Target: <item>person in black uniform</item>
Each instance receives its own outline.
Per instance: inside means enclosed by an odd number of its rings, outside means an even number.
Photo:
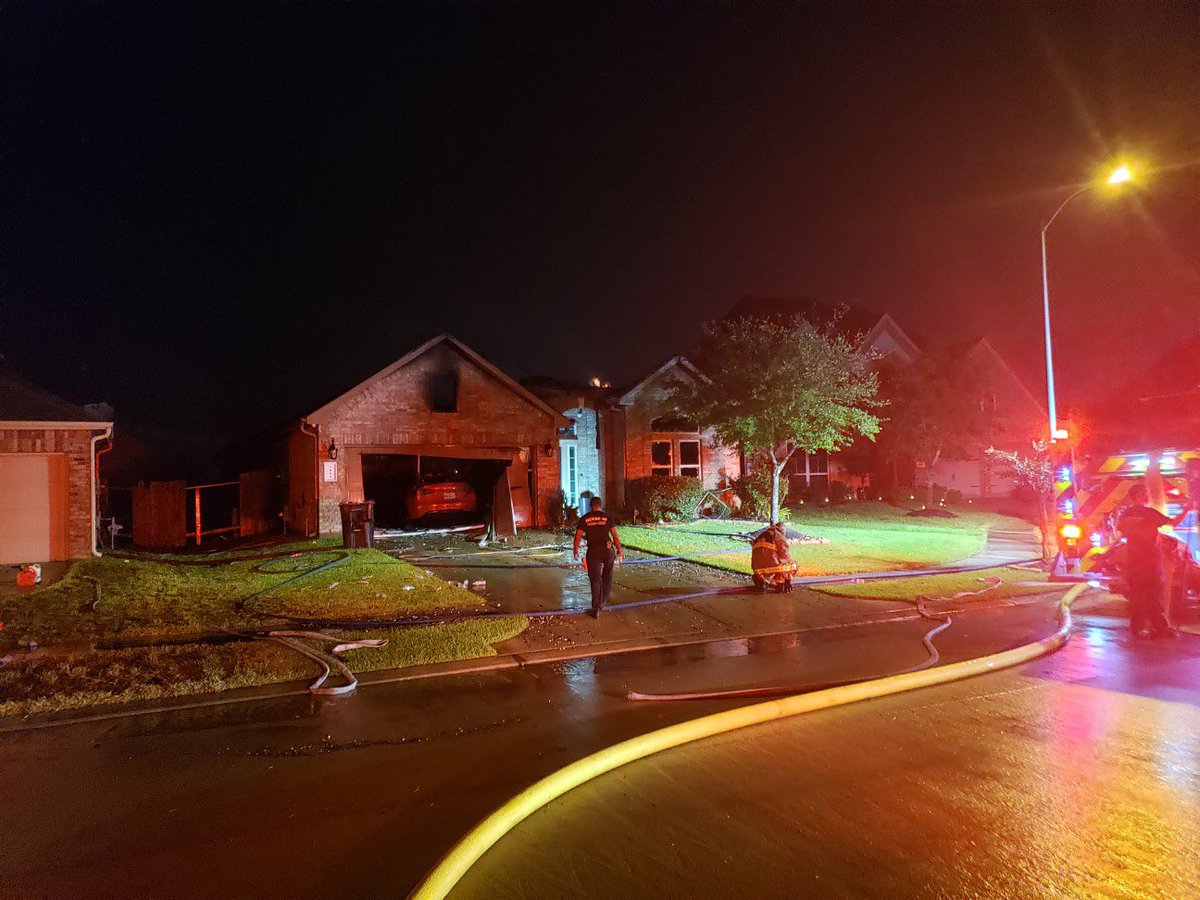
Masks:
[[[586,566],[590,578],[592,605],[589,614],[596,619],[604,606],[608,602],[615,562],[623,558],[623,551],[617,533],[615,522],[603,511],[601,499],[593,496],[590,501],[590,510],[579,519],[574,540],[574,558],[579,561],[581,541],[587,539]]]
[[[1124,571],[1126,594],[1130,609],[1130,629],[1135,637],[1157,637],[1175,634],[1164,614],[1164,573],[1162,545],[1158,529],[1167,525],[1177,526],[1186,515],[1188,508],[1173,520],[1149,505],[1149,491],[1144,483],[1139,482],[1131,487],[1128,494],[1130,505],[1122,512],[1117,526],[1124,539]]]

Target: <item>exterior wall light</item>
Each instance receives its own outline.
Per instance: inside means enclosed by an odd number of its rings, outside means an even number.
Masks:
[[[328,459],[332,461],[337,460],[339,451],[333,439],[331,439],[327,452]]]

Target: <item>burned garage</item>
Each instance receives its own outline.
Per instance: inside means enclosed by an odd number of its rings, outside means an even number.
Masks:
[[[449,334],[434,338],[296,423],[288,434],[286,458],[287,485],[285,519],[289,532],[306,535],[334,533],[340,528],[339,505],[344,501],[373,500],[377,526],[399,528],[494,522],[500,534],[517,527],[545,524],[559,484],[558,436],[567,419],[483,357]]]

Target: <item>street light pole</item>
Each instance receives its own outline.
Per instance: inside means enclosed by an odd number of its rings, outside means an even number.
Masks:
[[[1043,225],[1041,231],[1042,270],[1045,344],[1048,403],[1049,434],[1052,439],[1057,427],[1057,420],[1053,360],[1048,280],[1046,237],[1047,225]]]
[[[1050,305],[1048,283],[1047,247],[1046,234],[1053,222],[1071,200],[1093,187],[1090,182],[1069,195],[1043,224],[1041,230],[1042,269],[1045,345],[1047,377],[1049,439],[1054,441],[1058,429],[1057,418],[1051,328]],[[1121,185],[1131,181],[1133,176],[1128,166],[1122,165],[1112,171],[1106,182],[1110,186]]]
[[[1092,187],[1088,184],[1077,190],[1066,198],[1049,218],[1041,225],[1041,240],[1044,322],[1048,409],[1049,437],[1053,441],[1057,428],[1056,398],[1053,363],[1050,305],[1048,282],[1047,243],[1046,238],[1047,232],[1053,222],[1071,200]]]

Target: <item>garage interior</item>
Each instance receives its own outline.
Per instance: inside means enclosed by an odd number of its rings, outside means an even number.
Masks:
[[[428,454],[364,452],[361,457],[363,491],[365,498],[375,502],[375,527],[408,530],[431,527],[486,524],[495,508],[497,533],[511,533],[512,526],[522,523],[522,513],[527,511],[530,488],[528,467],[509,458],[469,458]],[[417,520],[410,519],[407,505],[410,494],[424,482],[461,481],[470,485],[477,497],[474,511],[437,513],[424,516]]]

